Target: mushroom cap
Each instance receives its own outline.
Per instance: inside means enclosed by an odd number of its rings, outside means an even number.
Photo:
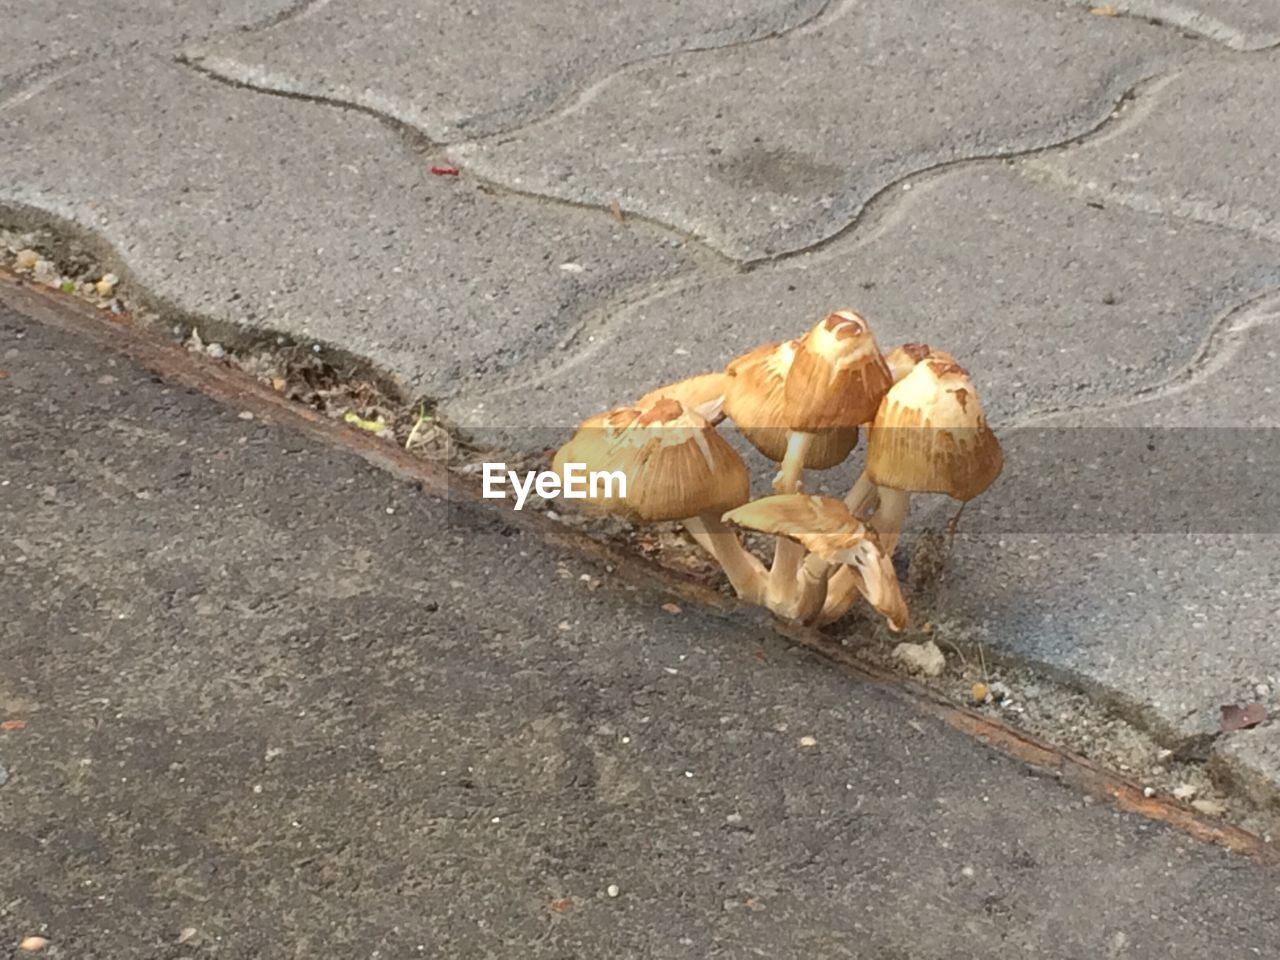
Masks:
[[[594,489],[587,483],[586,503],[598,509],[641,521],[681,520],[707,513],[719,515],[746,502],[749,497],[748,469],[738,454],[703,417],[671,398],[661,398],[646,406],[620,408],[588,418],[570,440],[557,451],[552,466],[564,481],[567,463],[583,463],[586,472],[619,471],[626,477],[626,497],[619,496],[616,484],[607,496],[603,482]]]
[[[816,495],[786,494],[761,498],[727,513],[723,519],[738,526],[788,537],[829,563],[845,564],[850,567],[858,590],[888,621],[892,630],[899,631],[906,627],[909,613],[891,558],[885,555],[874,532],[855,517],[842,500]]]
[[[727,522],[758,531],[785,536],[795,540],[825,560],[832,560],[836,553],[874,534],[852,514],[842,500],[816,495],[784,494],[764,497],[750,502],[726,514],[723,519]]]
[[[763,345],[732,361],[726,369],[724,411],[753,446],[772,461],[782,463],[786,453],[789,433],[795,428],[785,414],[784,389],[799,341],[792,340]],[[858,431],[855,427],[820,432],[807,451],[804,466],[809,469],[825,469],[843,462],[857,443]]]
[[[728,377],[722,372],[710,372],[667,384],[647,393],[633,405],[644,409],[663,397],[679,401],[686,409],[690,409],[714,425],[724,418],[723,410]]]
[[[935,353],[915,366],[899,383],[895,384],[883,400],[869,434],[866,468],[869,479],[877,485],[905,491],[943,493],[965,502],[983,492],[999,476],[1004,462],[1000,445],[988,425],[976,391],[967,371],[947,355]]]
[[[829,314],[798,341],[793,362],[786,378],[784,412],[792,428],[809,432],[838,427],[854,427],[872,420],[883,397],[893,383],[892,376],[865,320],[851,310],[840,310]]]
[[[894,384],[902,379],[921,361],[928,357],[932,352],[927,344],[913,342],[900,345],[885,355],[885,360],[890,370]]]

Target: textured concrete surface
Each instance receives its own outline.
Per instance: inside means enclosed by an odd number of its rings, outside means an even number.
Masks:
[[[1280,604],[1280,539],[1269,519],[1280,515],[1280,479],[1277,475],[1259,497],[1241,505],[1243,512],[1256,511],[1259,534],[1222,535],[1197,524],[1189,534],[1156,533],[1130,524],[1124,490],[1115,490],[1115,534],[1062,534],[1079,528],[1079,502],[1089,465],[1069,463],[1085,443],[1076,444],[1072,434],[1103,428],[1146,427],[1144,443],[1187,443],[1186,458],[1206,457],[1221,444],[1224,426],[1236,430],[1226,449],[1238,459],[1274,454],[1280,419],[1280,397],[1269,378],[1280,350],[1280,297],[1272,295],[1231,317],[1214,333],[1198,361],[1163,385],[1125,403],[1043,418],[1039,424],[1060,429],[1063,464],[1061,488],[1042,491],[1034,507],[1045,534],[961,537],[937,607],[1002,648],[1085,677],[1145,712],[1175,736],[1188,737],[1216,730],[1220,704],[1261,701],[1274,713],[1279,709],[1280,646],[1275,633]],[[1020,508],[997,484],[990,499],[977,501],[966,512],[966,526],[983,532],[1008,527],[1004,515]],[[1210,513],[1215,499],[1240,496],[1232,485],[1216,481],[1229,467],[1207,465],[1204,482],[1167,508],[1171,512],[1188,503]],[[1235,755],[1238,762],[1260,761],[1253,773],[1280,781],[1276,764],[1255,752]],[[1139,477],[1128,477],[1133,505],[1152,494]]]
[[[1052,180],[1090,199],[1122,204],[1144,211],[1222,225],[1280,243],[1280,187],[1274,175],[1275,136],[1261,119],[1269,115],[1280,98],[1280,56],[1279,52],[1247,58],[1202,63],[1172,76],[1139,101],[1124,105],[1121,121],[1098,138],[1035,158],[1029,164]]]
[[[1086,13],[1011,0],[974,0],[909,8],[891,0],[844,6],[828,23],[766,43],[657,61],[619,74],[557,117],[499,138],[449,148],[451,156],[491,178],[525,190],[606,207],[617,197],[622,206],[694,234],[735,259],[752,259],[802,248],[838,232],[880,189],[910,173],[958,159],[1008,154],[1062,141],[1098,126],[1135,82],[1158,71],[1165,55],[1180,48],[1168,33],[1129,22],[1104,22]]]
[[[1276,538],[1198,515],[1195,491],[1219,488],[1191,474],[1182,492],[1063,452],[1061,490],[1035,486],[1015,427],[1275,427],[1275,293],[1280,287],[1280,201],[1270,169],[1280,146],[1273,106],[1279,75],[1276,2],[1121,2],[1105,17],[1072,2],[859,3],[746,0],[735,5],[649,0],[624,7],[468,4],[425,13],[408,4],[316,0],[291,7],[202,4],[182,12],[65,6],[87,29],[67,29],[38,4],[4,8],[0,89],[0,222],[53,222],[98,240],[128,299],[145,294],[219,339],[285,334],[368,358],[472,431],[500,427],[516,446],[545,450],[579,418],[768,340],[794,334],[840,304],[865,310],[885,345],[922,337],[955,351],[974,371],[992,419],[1011,447],[1010,476],[974,507],[939,595],[913,599],[1000,650],[1037,659],[1184,736],[1211,726],[1218,707],[1275,674]],[[1119,532],[1103,537],[1095,508],[1113,502],[1197,521],[1178,534],[1119,513]],[[1227,455],[1230,469],[1253,468],[1253,454]],[[1091,493],[1079,512],[1069,496],[1076,482]],[[820,479],[834,491],[854,466]],[[431,175],[454,158],[460,177]]]
[[[1190,221],[1164,221],[1118,206],[1096,207],[1072,195],[1042,186],[1015,167],[991,162],[908,183],[866,228],[814,252],[741,274],[686,280],[609,316],[577,349],[553,356],[544,368],[522,368],[506,390],[487,389],[448,402],[447,411],[461,423],[492,426],[526,422],[530,397],[541,411],[561,412],[568,423],[639,394],[641,386],[713,369],[763,341],[798,335],[836,304],[854,307],[870,319],[882,350],[913,339],[930,342],[962,356],[982,386],[984,405],[994,422],[1009,425],[1040,411],[1110,403],[1173,378],[1197,357],[1216,322],[1236,305],[1280,287],[1280,260],[1273,244]]]
[[[1260,50],[1280,44],[1280,4],[1273,0],[1232,0],[1226,3],[1209,0],[1189,0],[1182,2],[1167,0],[1124,0],[1103,4],[1088,0],[1067,0],[1072,4],[1088,9],[1152,20],[1176,26],[1216,40],[1236,50],[1249,51]]]
[[[415,392],[446,394],[473,377],[538,360],[575,328],[587,310],[641,282],[669,275],[690,262],[662,233],[574,210],[547,211],[535,201],[488,193],[471,179],[430,175],[432,159],[379,121],[363,114],[238,90],[174,64],[147,58],[125,64],[88,66],[57,81],[41,96],[0,112],[0,147],[7,159],[0,202],[48,211],[112,243],[128,273],[164,302],[229,329],[277,331],[334,344],[401,375]],[[84,136],[104,116],[113,117],[114,136]]]
[[[626,64],[674,51],[744,43],[799,26],[821,12],[829,0],[736,0],[728,4],[689,3],[682,0],[650,0],[644,3],[593,0],[504,2],[496,0],[423,6],[391,0],[335,0],[313,5],[276,28],[225,37],[188,48],[187,55],[203,67],[252,86],[358,104],[410,124],[438,142],[491,133],[533,119],[591,81],[607,76]],[[330,53],[317,59],[316,50]]]
[[[0,663],[0,716],[27,724],[1,733],[0,938],[46,935],[56,956],[123,959],[164,956],[732,957],[1025,955],[1145,960],[1274,955],[1280,950],[1277,873],[1082,799],[770,637],[687,610],[673,617],[658,597],[547,547],[486,512],[449,508],[343,454],[165,383],[125,362],[0,309],[0,353],[11,375],[0,383]]]
[[[235,29],[264,25],[288,13],[294,4],[287,0],[156,0],[60,0],[56,5],[34,4],[20,0],[0,0],[0,99],[2,103],[8,85],[15,88],[20,81],[63,64],[99,55],[119,55],[157,44],[179,44]]]

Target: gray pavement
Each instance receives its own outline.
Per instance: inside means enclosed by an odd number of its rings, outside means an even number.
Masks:
[[[1280,952],[1277,872],[1083,798],[750,624],[662,609],[667,599],[540,541],[494,512],[443,503],[339,450],[174,385],[117,356],[0,306],[0,450],[0,719],[25,721],[0,733],[0,941],[46,936],[51,956],[83,958],[359,956],[481,958],[624,957],[931,958],[1016,954],[1065,960],[1271,957]]]
[[[1280,3],[1141,0],[1108,4],[1021,0],[948,4],[745,2],[726,8],[704,3],[458,5],[427,13],[407,4],[315,0],[284,8],[205,2],[147,20],[75,2],[66,9],[97,29],[56,32],[33,5],[7,9],[0,83],[0,220],[51,225],[94,241],[130,296],[151,300],[222,340],[284,333],[370,359],[470,433],[500,432],[512,446],[542,451],[585,416],[676,377],[709,369],[759,342],[797,333],[832,306],[850,305],[870,316],[884,346],[920,337],[956,352],[974,373],[998,432],[1030,425],[1275,427],[1274,358],[1280,273],[1280,197],[1272,170],[1280,133],[1268,120],[1280,95]],[[981,509],[1020,513],[1046,499],[1061,516],[1051,529],[961,540],[939,594],[912,599],[927,616],[1123,703],[1174,743],[1212,729],[1220,703],[1258,699],[1280,712],[1280,653],[1273,630],[1280,599],[1280,544],[1275,536],[1214,533],[1063,536],[1071,499],[1009,483],[992,489]],[[1280,783],[1275,724],[1218,742],[1220,757],[1259,782]],[[1258,503],[1260,517],[1280,511],[1272,496]],[[460,176],[434,176],[430,167],[453,164]]]

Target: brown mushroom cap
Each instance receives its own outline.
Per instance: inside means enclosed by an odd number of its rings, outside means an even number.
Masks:
[[[699,375],[662,386],[647,393],[633,405],[638,408],[645,408],[660,399],[667,398],[679,401],[682,406],[695,412],[714,424],[724,418],[723,410],[728,377],[722,372],[713,372]]]
[[[885,355],[885,361],[890,370],[894,384],[902,379],[921,361],[930,355],[931,351],[927,344],[919,343],[907,343],[897,347]]]
[[[904,491],[942,493],[966,502],[984,491],[1002,471],[1003,460],[1000,445],[989,427],[975,389],[967,371],[947,355],[934,354],[919,363],[886,394],[869,433],[866,468],[869,479],[877,485]]]
[[[798,341],[793,362],[786,379],[784,413],[793,429],[811,432],[838,427],[853,427],[872,421],[881,400],[892,384],[892,376],[865,320],[849,309],[830,313]]]
[[[672,398],[661,398],[645,407],[621,408],[591,417],[581,425],[573,438],[556,452],[552,468],[564,479],[566,463],[583,463],[586,471],[620,471],[626,476],[626,496],[604,496],[604,484],[599,484],[593,497],[589,488],[585,502],[601,510],[642,521],[679,520],[707,513],[719,515],[746,502],[749,496],[748,469],[738,454],[705,419]]]
[[[789,432],[796,427],[785,416],[784,388],[799,342],[793,341],[765,344],[734,360],[727,366],[724,411],[753,446],[772,461],[782,463],[786,453]],[[858,441],[857,426],[821,432],[809,447],[804,464],[807,469],[826,469],[844,461]]]
[[[789,537],[824,559],[832,560],[835,554],[875,535],[855,517],[841,500],[817,495],[783,494],[757,499],[725,514],[723,518],[726,522],[758,531]]]

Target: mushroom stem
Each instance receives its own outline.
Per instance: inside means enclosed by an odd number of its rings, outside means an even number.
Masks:
[[[892,557],[907,515],[910,501],[910,492],[887,487],[878,487],[880,503],[869,524],[879,534],[881,546],[886,557]]]
[[[738,596],[749,602],[758,604],[765,600],[767,573],[761,561],[745,548],[734,531],[725,525],[716,513],[708,513],[684,520],[684,525],[696,542],[701,546],[720,564]]]
[[[799,431],[789,431],[787,449],[773,484],[776,494],[789,494],[798,492],[807,455],[810,447],[816,438],[816,434]]]
[[[770,609],[778,610],[786,605],[798,602],[800,591],[798,579],[799,569],[805,557],[805,550],[801,545],[785,537],[778,535],[766,593],[766,600]],[[787,449],[773,485],[777,494],[790,494],[798,492],[808,451],[817,435],[800,431],[789,431]]]
[[[857,575],[846,565],[842,565],[831,574],[828,581],[823,606],[816,622],[819,625],[825,625],[837,621],[849,611],[860,595],[857,583]]]
[[[799,587],[795,610],[794,619],[802,623],[812,623],[822,612],[827,594],[830,566],[826,561],[814,554],[809,554],[802,563],[799,573]]]
[[[861,517],[863,511],[869,508],[877,499],[877,489],[875,485],[870,479],[866,470],[864,469],[845,498],[845,502],[850,512],[856,516]]]

